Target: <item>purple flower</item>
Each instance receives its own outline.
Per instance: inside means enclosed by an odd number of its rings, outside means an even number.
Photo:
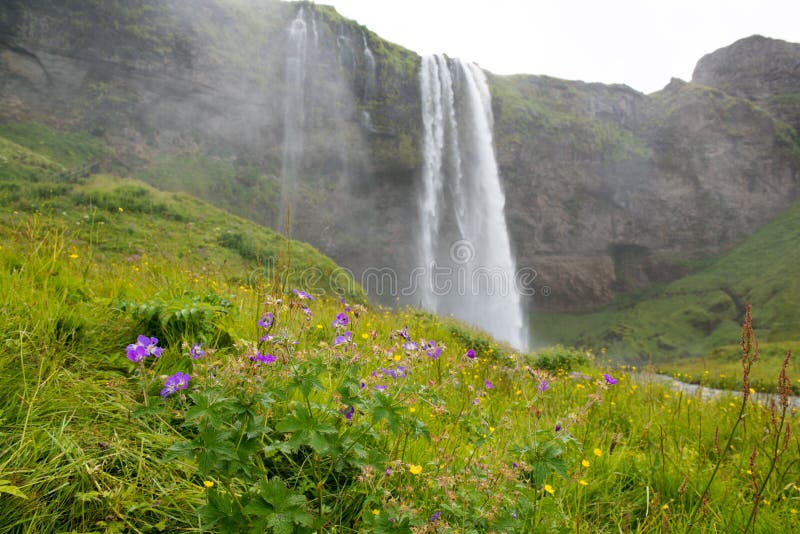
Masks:
[[[258,322],[259,326],[265,329],[269,329],[273,325],[274,319],[274,313],[268,312],[262,316]]]
[[[520,465],[516,462],[512,462],[512,467],[514,468],[518,468],[519,466]]]
[[[161,397],[165,398],[174,393],[180,390],[188,389],[188,384],[191,377],[187,374],[180,372],[178,372],[173,375],[168,376],[160,393]]]
[[[390,467],[387,467],[385,471],[385,476],[387,476],[387,477],[392,475],[392,471]]]
[[[350,342],[351,336],[351,332],[347,330],[344,334],[339,336],[335,337],[334,342],[334,346],[336,346]]]
[[[442,348],[436,346],[436,341],[431,340],[427,344],[423,343],[423,347],[425,348],[426,353],[430,358],[434,359],[438,359],[442,352]]]
[[[313,313],[310,308],[309,308],[306,306],[302,306],[301,310],[306,314],[309,319],[310,319],[313,317]]]
[[[135,344],[131,344],[126,347],[126,357],[133,362],[139,362],[148,356],[151,355],[157,358],[161,356],[163,349],[157,346],[158,342],[158,338],[139,335]]]
[[[137,363],[144,359],[148,355],[147,351],[145,347],[137,344],[129,344],[126,349],[126,356],[131,362]]]
[[[276,337],[269,334],[266,334],[266,335],[260,338],[259,337],[259,342],[270,342],[274,340],[275,338]]]
[[[190,355],[192,359],[199,359],[205,356],[205,352],[202,348],[203,344],[194,343],[190,350]]]
[[[559,432],[561,429],[562,428],[560,424],[557,423],[555,426],[555,432]]]
[[[475,356],[475,352],[473,349],[469,349],[466,353],[466,355],[469,359],[474,360]]]
[[[546,391],[549,387],[549,382],[546,380],[541,380],[538,385],[537,389],[542,392]]]
[[[404,342],[402,346],[404,350],[412,351],[417,350],[418,346],[417,343],[414,342],[410,340]]]
[[[374,389],[378,391],[382,391],[386,390],[387,386],[385,385],[378,385],[374,386]]]
[[[267,363],[267,364],[275,362],[277,358],[271,354],[261,354],[260,352],[256,352],[256,354],[250,358],[252,362],[255,361],[263,363]]]
[[[335,318],[331,324],[332,327],[336,328],[340,328],[345,327],[349,324],[349,320],[348,316],[344,313],[338,313]]]
[[[484,380],[484,384],[487,390],[488,389],[493,389],[494,387],[494,385],[488,380]]]
[[[436,522],[440,517],[441,516],[441,512],[439,511],[437,511],[430,517],[429,522],[432,523]]]
[[[298,289],[294,289],[291,291],[301,299],[308,300],[315,300],[313,299],[315,298],[306,292]]]
[[[353,406],[348,406],[347,409],[340,409],[339,412],[344,416],[347,421],[351,420],[354,414],[355,410]]]
[[[408,340],[410,340],[411,339],[408,333],[408,327],[406,326],[405,325],[401,331],[400,330],[400,335],[404,338]]]
[[[605,374],[604,372],[603,377],[607,385],[614,385],[618,383],[618,380],[606,373]]]

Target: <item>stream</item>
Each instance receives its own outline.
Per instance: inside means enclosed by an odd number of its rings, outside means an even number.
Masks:
[[[640,373],[637,375],[632,375],[635,379],[644,382],[654,382],[667,384],[675,391],[679,391],[693,396],[702,398],[703,400],[714,399],[724,396],[736,397],[741,398],[742,392],[740,391],[717,389],[680,381],[670,376],[656,373]],[[768,405],[773,398],[778,402],[778,395],[773,393],[768,393],[756,392],[750,396],[756,402]],[[789,396],[789,405],[793,408],[800,408],[800,397],[796,396]]]

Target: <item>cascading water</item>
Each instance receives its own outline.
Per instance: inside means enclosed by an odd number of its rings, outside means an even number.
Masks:
[[[308,26],[304,10],[301,6],[296,17],[290,24],[287,31],[286,78],[286,91],[284,101],[284,135],[282,167],[281,201],[276,228],[291,232],[292,220],[290,208],[295,200],[299,171],[303,156],[305,140],[305,99]],[[316,27],[313,34],[316,38]]]
[[[365,74],[365,85],[364,96],[365,100],[374,98],[377,86],[376,65],[375,57],[368,45],[366,35],[362,32],[363,49],[364,61],[366,73]]]
[[[425,275],[423,284],[417,293],[424,307],[438,313],[449,314],[482,328],[519,349],[526,349],[527,337],[521,297],[515,281],[516,269],[504,214],[505,197],[501,187],[492,136],[493,120],[490,95],[484,74],[478,66],[436,55],[423,58],[420,76],[423,123],[423,186],[420,202],[420,232],[417,247],[420,263]]]

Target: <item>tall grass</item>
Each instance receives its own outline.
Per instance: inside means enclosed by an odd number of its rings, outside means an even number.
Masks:
[[[230,272],[212,269],[197,277],[199,257],[150,257],[145,260],[94,254],[91,241],[78,241],[64,224],[34,216],[16,215],[0,253],[0,532],[284,531],[389,532],[534,532],[538,531],[625,532],[776,532],[800,524],[800,442],[795,435],[775,441],[777,424],[798,426],[796,410],[779,411],[731,397],[705,401],[605,366],[596,356],[561,347],[537,355],[516,353],[477,330],[412,309],[394,311],[343,304],[336,299],[301,300],[296,293],[278,294],[264,284],[230,284]],[[163,355],[140,366],[125,359],[125,348],[140,334],[156,337],[156,324],[119,303],[170,302],[185,295],[209,293],[231,299],[227,311],[206,318],[228,336],[207,335],[204,359],[192,360],[187,353],[199,331],[190,312],[171,327]],[[163,399],[158,395],[166,376],[178,371],[191,373],[190,388]],[[255,353],[273,355],[276,361],[256,366]],[[442,352],[437,358],[431,346],[412,348],[423,341],[435,340]],[[275,323],[266,330],[256,323],[269,311]],[[330,324],[340,312],[348,316],[346,328]],[[351,332],[348,343],[333,344],[346,329]],[[257,342],[266,333],[279,340]]]

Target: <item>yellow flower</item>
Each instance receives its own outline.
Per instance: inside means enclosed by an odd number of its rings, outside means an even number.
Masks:
[[[422,471],[422,466],[420,465],[410,464],[409,469],[409,470],[412,474],[417,475],[421,473]]]
[[[489,432],[492,433],[494,433],[495,429],[495,427],[490,426],[489,428]]]
[[[416,411],[416,407],[412,406],[409,408],[409,412],[411,413],[415,413]]]
[[[322,329],[323,327],[323,325],[321,324],[317,324],[316,327],[318,329]]]
[[[751,387],[750,389],[749,387],[749,392],[750,394],[754,394],[756,393],[755,389]]]
[[[375,516],[379,515],[380,511],[377,509],[373,509],[372,512],[373,515]]]
[[[402,358],[402,356],[398,354],[397,354],[393,356],[394,361],[400,361]]]
[[[77,259],[79,257],[78,254],[74,253],[73,253],[69,255],[69,258],[73,259]]]
[[[588,484],[588,482],[586,480],[582,479],[578,481],[579,485],[583,486],[587,486]]]
[[[590,462],[586,459],[582,459],[581,464],[583,467],[587,468],[590,466]]]
[[[551,485],[547,484],[544,485],[544,489],[547,493],[551,494],[554,494],[554,489]]]
[[[595,456],[601,457],[602,453],[601,449],[597,448],[595,448],[593,452]]]
[[[369,338],[369,334],[367,333],[362,333],[361,335],[362,339],[366,339],[365,340]]]
[[[203,483],[204,487],[207,488],[211,488],[214,486],[214,482],[213,481],[205,480]]]

